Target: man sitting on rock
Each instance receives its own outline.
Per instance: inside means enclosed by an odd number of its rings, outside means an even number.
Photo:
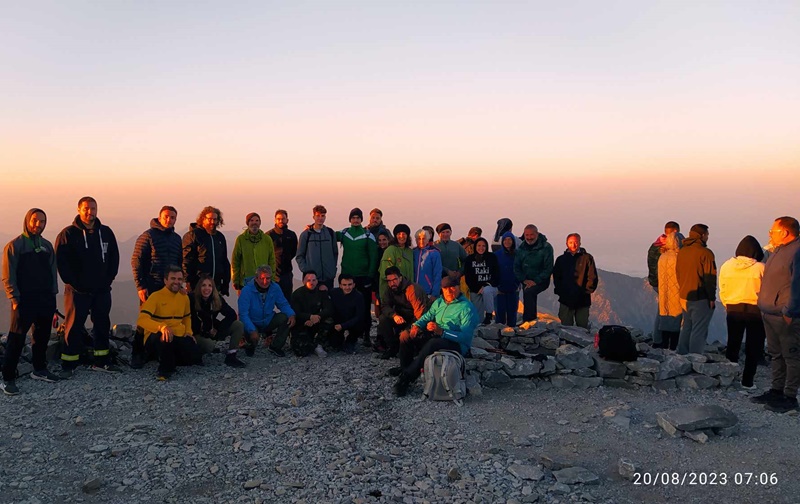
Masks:
[[[474,307],[460,291],[460,283],[457,275],[442,278],[442,297],[436,299],[429,310],[425,313],[413,324],[409,333],[402,335],[400,343],[400,368],[393,368],[389,373],[399,375],[394,387],[395,394],[400,397],[405,396],[409,387],[418,377],[427,357],[437,351],[444,350],[459,351],[463,356],[469,351],[475,329],[479,322],[478,314]]]
[[[315,353],[321,358],[328,356],[321,344],[327,337],[329,331],[333,324],[334,309],[327,291],[320,290],[317,275],[312,269],[304,272],[303,279],[304,285],[297,289],[292,295],[292,305],[297,315],[297,325],[292,329],[291,347],[295,355],[302,357]]]
[[[381,355],[384,360],[397,356],[400,345],[400,339],[407,337],[413,323],[421,317],[427,308],[428,298],[423,287],[404,278],[398,266],[391,266],[385,270],[385,276],[388,287],[378,325],[378,338],[386,342],[388,346],[388,350]]]
[[[136,324],[144,330],[144,340],[145,350],[148,356],[156,356],[159,361],[157,380],[164,381],[169,379],[178,365],[187,365],[202,364],[201,352],[192,333],[190,302],[189,297],[180,290],[184,278],[182,268],[176,265],[171,265],[166,270],[164,287],[149,296],[143,304]]]

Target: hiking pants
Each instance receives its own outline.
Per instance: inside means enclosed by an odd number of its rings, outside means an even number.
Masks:
[[[400,335],[404,333],[408,333],[413,322],[407,322],[403,324],[396,324],[393,318],[383,313],[379,318],[377,330],[377,339],[383,341],[387,347],[388,351],[395,355],[399,352],[400,342]]]
[[[25,345],[26,335],[33,325],[32,340],[32,362],[35,371],[42,371],[47,369],[46,356],[53,316],[56,309],[56,297],[51,293],[33,293],[21,295],[17,308],[11,311],[11,320],[5,355],[2,368],[2,376],[4,381],[14,381],[16,377],[16,370],[20,357]]]
[[[296,324],[292,329],[292,335],[290,345],[294,354],[298,356],[307,356],[314,352],[316,346],[327,342],[328,332],[332,328],[332,324],[327,320],[323,320],[312,326],[307,326],[303,324]]]
[[[800,380],[800,319],[794,319],[788,325],[781,315],[763,314],[764,326],[766,332],[767,350],[771,357],[772,384],[771,388],[775,390],[782,390],[787,397],[796,397]]]
[[[528,288],[523,288],[523,301],[524,305],[523,314],[523,321],[530,321],[538,319],[538,294],[546,290],[549,286],[549,280]]]
[[[200,335],[195,335],[198,345],[204,354],[213,352],[216,346],[216,341],[223,341],[230,335],[228,350],[237,351],[244,334],[244,327],[242,321],[236,320],[229,324],[220,325],[214,337],[208,335],[204,336]]]
[[[112,302],[110,290],[83,293],[75,291],[70,285],[66,285],[64,294],[66,334],[61,356],[63,369],[75,369],[79,363],[80,356],[84,348],[85,321],[91,315],[93,327],[92,332],[94,351],[94,364],[99,365],[107,364],[109,357],[110,311]]]
[[[261,333],[270,333],[275,332],[275,335],[270,347],[277,350],[282,350],[285,344],[289,334],[288,317],[283,313],[275,313],[272,318],[269,324],[265,326],[256,326],[257,331]]]
[[[408,343],[401,343],[400,348],[400,358],[403,375],[411,382],[418,378],[424,366],[425,359],[430,355],[437,351],[444,350],[451,350],[461,353],[460,343],[447,339],[433,336],[426,331],[424,336],[421,331],[416,338],[412,338]],[[413,352],[416,352],[416,357],[413,357]]]
[[[328,341],[331,347],[337,350],[341,350],[346,345],[350,344],[355,345],[362,336],[363,334],[363,327],[355,327],[348,329],[344,329],[341,331],[336,331],[332,326],[328,333]]]
[[[183,366],[202,364],[202,355],[199,347],[191,337],[187,336],[180,337],[174,336],[172,342],[167,342],[161,341],[161,333],[153,333],[147,338],[146,345],[147,353],[156,355],[159,361],[158,374],[169,374],[173,373],[178,365]]]
[[[702,354],[705,349],[709,325],[714,311],[709,305],[709,301],[705,300],[691,301],[681,300],[683,307],[683,325],[680,332],[678,347],[678,354],[684,354],[693,353]]]
[[[519,300],[519,292],[517,291],[507,293],[505,292],[498,291],[495,297],[495,322],[512,327],[516,326]]]
[[[589,315],[590,307],[571,308],[564,304],[560,303],[558,314],[558,316],[563,326],[576,326],[588,329],[589,327]]]

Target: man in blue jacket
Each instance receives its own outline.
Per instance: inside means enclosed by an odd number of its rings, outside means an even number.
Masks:
[[[275,336],[269,348],[270,353],[283,358],[285,354],[282,349],[286,342],[290,329],[295,323],[295,313],[284,296],[280,286],[271,282],[272,270],[268,265],[262,265],[257,268],[254,281],[245,285],[238,300],[238,307],[239,317],[250,340],[244,352],[249,356],[253,356],[259,337],[259,332],[268,333],[276,330]],[[280,312],[276,314],[274,310],[276,305]]]
[[[475,329],[479,322],[479,317],[473,305],[460,291],[460,282],[457,274],[441,279],[442,296],[436,299],[430,309],[421,316],[412,326],[410,332],[401,335],[400,352],[400,367],[391,369],[389,373],[399,375],[394,387],[395,394],[400,397],[405,396],[409,387],[418,377],[427,357],[437,351],[444,350],[458,351],[465,356],[470,349]]]
[[[770,244],[775,248],[767,261],[758,298],[758,306],[762,313],[767,340],[767,350],[771,357],[772,386],[770,390],[763,394],[753,397],[751,401],[765,405],[766,409],[781,413],[798,409],[797,392],[800,385],[800,237],[800,225],[796,219],[791,217],[781,217],[775,220],[769,232]]]

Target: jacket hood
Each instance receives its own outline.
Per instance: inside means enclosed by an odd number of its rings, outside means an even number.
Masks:
[[[757,239],[750,235],[744,237],[737,247],[735,254],[736,257],[742,256],[743,257],[751,258],[757,261],[762,261],[764,258],[764,253]]]
[[[42,213],[46,217],[46,213],[42,210],[38,208],[32,208],[26,212],[23,223],[23,234],[28,237],[31,237],[32,235],[31,231],[28,228],[28,224],[32,215],[37,212]]]
[[[497,228],[494,237],[494,241],[498,242],[500,237],[504,235],[504,233],[511,231],[513,224],[510,218],[502,218],[497,221]]]
[[[547,243],[547,238],[543,233],[539,233],[537,240],[534,244],[530,245],[523,239],[522,243],[519,248],[524,248],[527,250],[535,250],[543,248]]]
[[[579,247],[579,248],[575,255],[577,256],[580,255],[585,254],[586,252],[585,248],[581,247]],[[571,253],[570,252],[568,248],[566,248],[564,253],[567,254]]]
[[[744,256],[736,256],[731,259],[728,263],[730,266],[739,271],[748,269],[759,263],[756,259]]]
[[[652,246],[655,247],[659,248],[663,247],[666,243],[667,234],[662,234],[653,242]]]
[[[704,247],[706,247],[706,246],[702,241],[699,236],[693,236],[690,232],[690,237],[683,240],[683,247],[693,246],[696,245]]]
[[[73,222],[73,226],[77,227],[82,230],[86,230],[86,228],[84,224],[80,219],[80,215],[76,215],[76,216]],[[99,218],[95,218],[95,227],[92,229],[99,229],[102,225],[102,224]]]
[[[157,218],[152,218],[150,224],[151,229],[155,229],[161,231],[169,232],[174,231],[174,226],[167,228],[164,227]]]
[[[251,234],[249,229],[244,229],[241,234],[244,238],[253,243],[258,243],[262,240],[265,233],[261,230],[260,228],[256,234]]]
[[[510,238],[512,239],[511,250],[514,251],[516,250],[516,242],[517,242],[516,238],[512,232],[508,231],[504,233],[503,233],[501,238],[499,241],[501,248],[501,250],[505,251],[505,247],[503,246],[503,242],[506,238]]]

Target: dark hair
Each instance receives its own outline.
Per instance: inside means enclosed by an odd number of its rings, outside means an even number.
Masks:
[[[742,256],[754,259],[760,263],[764,258],[764,253],[760,244],[756,238],[750,235],[746,235],[739,243],[735,252],[735,256]]]
[[[174,212],[177,216],[177,210],[172,206],[164,205],[160,210],[158,215],[159,215],[165,211],[167,211]]]
[[[89,203],[93,203],[97,204],[96,200],[93,197],[89,196],[85,196],[81,198],[80,198],[77,205],[79,208],[84,202]]]
[[[194,299],[194,305],[197,312],[202,311],[202,296],[200,286],[206,280],[211,280],[212,292],[209,299],[212,312],[213,311],[220,312],[222,305],[222,301],[212,276],[206,273],[204,273],[199,276],[193,295]]]
[[[702,235],[708,233],[709,229],[708,225],[703,224],[699,223],[694,225],[693,225],[690,230],[690,231],[695,233],[699,235]]]
[[[674,230],[678,232],[680,232],[680,226],[677,222],[673,221],[669,221],[664,225],[665,230]]]
[[[172,264],[165,268],[164,273],[164,279],[168,278],[169,274],[172,273],[179,273],[183,274],[183,271],[181,266],[176,265]]]
[[[312,212],[313,213],[327,214],[327,209],[322,205],[317,205],[313,207]]]
[[[309,269],[302,272],[302,279],[304,280],[307,274],[312,274],[316,277],[319,278],[319,277],[315,270],[311,269]]]
[[[382,217],[383,215],[382,211],[378,208],[376,208],[378,207],[374,208],[368,213],[371,215],[376,213]]]
[[[284,217],[288,218],[288,214],[286,210],[282,209],[277,209],[274,215],[276,217],[280,214],[284,215]]]
[[[477,248],[478,243],[483,242],[486,248],[485,254],[491,253],[491,249],[490,249],[488,241],[484,238],[482,237],[478,237],[474,242],[473,246],[474,248],[474,254],[478,255]]]
[[[338,277],[338,281],[341,285],[342,280],[351,280],[355,281],[354,277],[352,274],[346,273],[341,273]]]
[[[196,222],[198,226],[202,227],[203,220],[206,214],[211,213],[216,213],[218,220],[218,227],[222,227],[224,223],[222,212],[218,208],[211,206],[205,206],[202,210],[198,216]]]
[[[775,222],[777,222],[781,228],[787,231],[790,235],[795,236],[800,235],[800,224],[797,219],[787,216],[776,218]]]
[[[390,266],[385,270],[384,274],[384,278],[389,276],[390,275],[394,275],[400,277],[398,278],[403,278],[403,276],[400,270],[397,266]]]
[[[566,240],[568,241],[571,237],[575,237],[579,240],[577,241],[581,241],[581,237],[579,233],[571,233],[569,235],[568,233]]]

